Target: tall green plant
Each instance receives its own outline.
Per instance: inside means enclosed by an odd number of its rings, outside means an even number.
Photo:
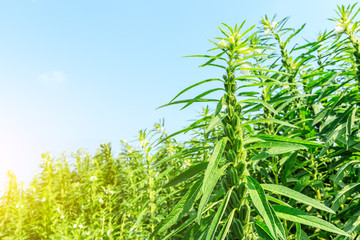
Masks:
[[[213,81],[221,82],[225,93],[218,103],[207,129],[211,130],[220,123],[224,133],[216,138],[211,156],[195,168],[189,169],[178,176],[177,180],[188,181],[190,186],[186,193],[165,220],[157,226],[151,237],[162,235],[167,229],[173,229],[173,233],[164,237],[166,239],[177,234],[185,239],[294,239],[293,225],[288,225],[287,220],[296,224],[296,237],[307,235],[301,228],[301,224],[331,232],[335,234],[349,236],[345,232],[326,221],[292,207],[288,203],[283,201],[283,197],[293,199],[289,202],[294,204],[294,200],[324,212],[334,214],[333,210],[317,201],[297,191],[281,185],[281,179],[276,177],[276,184],[259,184],[259,182],[274,182],[258,175],[257,169],[248,168],[255,158],[266,162],[269,157],[275,160],[275,167],[280,164],[281,156],[285,156],[282,161],[292,158],[297,159],[296,151],[308,150],[313,152],[322,147],[321,143],[308,140],[309,127],[306,113],[307,109],[299,99],[311,96],[301,94],[297,86],[304,83],[299,69],[313,58],[308,51],[293,61],[286,50],[286,43],[302,29],[292,34],[284,44],[275,30],[279,23],[267,21],[266,17],[263,21],[266,34],[272,33],[279,44],[281,51],[281,66],[271,64],[269,68],[260,65],[269,62],[260,60],[267,57],[266,52],[267,48],[262,44],[257,32],[252,32],[254,27],[242,31],[243,24],[232,28],[224,24],[225,29],[219,28],[223,35],[213,50],[221,51],[215,55],[199,55],[195,57],[204,57],[209,59],[203,66],[213,66],[224,70],[225,74],[221,79],[217,78],[205,80],[188,87],[167,105],[186,103],[185,107],[195,102],[211,102],[215,100],[202,98],[220,88],[209,89],[193,99],[175,101],[178,96],[194,87]],[[273,106],[277,101],[272,97],[271,92],[276,92],[276,87],[270,91],[269,86],[291,86],[276,98],[295,101],[293,106],[282,106],[285,111],[280,113]],[[253,92],[243,92],[242,88],[251,86],[263,88],[261,98],[254,98]],[[258,128],[271,127],[275,124],[283,129],[263,132],[259,134]],[[291,123],[293,117],[298,119],[303,132],[291,130],[299,127]],[[264,190],[277,194],[278,198],[266,195]],[[253,154],[256,148],[264,151],[257,156]],[[266,118],[258,116],[261,109]],[[238,100],[238,95],[246,98]],[[269,200],[276,203],[270,205]],[[245,82],[242,86],[236,85]]]

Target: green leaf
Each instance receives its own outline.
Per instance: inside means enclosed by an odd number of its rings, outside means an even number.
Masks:
[[[266,197],[269,202],[273,202],[279,204],[279,205],[283,205],[291,207],[292,206],[287,203],[283,201],[269,195],[266,195]]]
[[[355,231],[359,231],[360,225],[360,215],[356,215],[355,213],[355,216],[351,217],[344,225],[344,229],[347,233],[351,234]]]
[[[221,111],[222,108],[225,103],[225,99],[223,95],[219,101],[216,107],[215,111],[213,115],[213,117],[217,116]]]
[[[210,58],[215,60],[217,59],[226,61],[226,59],[224,58],[218,57],[220,56],[205,55],[189,55],[187,56],[183,56],[186,57],[195,57]]]
[[[284,142],[297,143],[305,146],[309,148],[314,147],[323,147],[323,145],[317,142],[315,142],[303,140],[296,139],[283,137],[282,136],[274,135],[258,134],[260,135],[256,135],[252,136],[252,137],[261,139],[267,141],[275,141]]]
[[[277,73],[283,75],[288,75],[290,76],[291,74],[283,72],[281,72],[273,70],[262,68],[253,68],[249,67],[251,68],[244,68],[242,69],[253,71],[264,72]]]
[[[208,146],[210,147],[195,147],[190,149],[186,149],[183,151],[177,153],[173,155],[163,158],[155,163],[152,167],[155,168],[164,163],[171,160],[171,159],[178,158],[183,158],[198,152],[204,150],[214,148],[211,146],[212,147]]]
[[[176,234],[180,232],[184,229],[186,228],[193,223],[196,219],[196,214],[193,215],[193,216],[188,219],[182,224],[173,231],[171,231],[171,233],[167,235],[163,238],[162,239],[162,240],[166,240],[170,238]]]
[[[360,183],[352,183],[350,184],[345,186],[336,196],[333,202],[332,209],[332,210],[337,211],[340,207],[346,200],[347,197],[354,192],[358,192],[360,189]]]
[[[261,184],[262,188],[269,191],[288,197],[293,199],[297,201],[308,205],[313,207],[330,213],[335,214],[333,210],[321,203],[316,200],[309,197],[303,194],[281,185],[271,184]]]
[[[188,87],[183,90],[173,98],[170,102],[170,103],[172,102],[181,95],[191,89],[195,87],[205,83],[214,81],[218,81],[222,82],[223,81],[217,78],[212,78],[214,79],[207,79],[196,83]]]
[[[225,89],[221,88],[214,88],[216,89],[211,89],[204,92],[200,94],[193,98],[194,99],[203,99],[201,98],[211,93],[218,91],[222,91]],[[186,108],[191,105],[194,101],[190,101],[192,102],[187,103],[185,106],[180,109],[181,110],[185,109]]]
[[[162,187],[166,188],[177,184],[190,178],[194,176],[205,169],[208,165],[208,162],[201,162],[197,164],[189,167],[189,168],[180,174],[176,177],[171,180],[164,186]]]
[[[265,223],[257,221],[256,220],[255,225],[256,231],[260,237],[264,239],[265,240],[278,240],[273,237],[272,236],[268,228]]]
[[[278,115],[278,113],[269,103],[259,99],[244,99],[246,100],[239,101],[239,103],[252,102],[257,102],[261,104],[275,114]]]
[[[279,217],[289,221],[306,225],[312,227],[319,228],[319,229],[338,234],[346,236],[350,236],[347,233],[328,222],[316,217],[310,215],[297,209],[285,206],[278,205],[274,205],[273,207],[276,213]]]
[[[250,125],[250,124],[263,123],[277,123],[281,125],[287,126],[289,127],[298,128],[298,127],[294,125],[287,122],[276,119],[255,119],[257,120],[252,120],[244,122],[242,122],[241,126]]]
[[[215,129],[215,126],[221,122],[226,116],[226,114],[224,113],[220,113],[217,115],[212,117],[212,118],[206,130],[206,133],[210,132],[214,127]]]
[[[276,239],[276,231],[275,220],[271,210],[265,194],[264,191],[261,186],[256,180],[249,176],[247,176],[247,180],[248,190],[252,203],[259,214],[260,214],[269,230],[272,237]]]
[[[286,157],[283,164],[282,165],[283,159],[280,164],[281,165],[281,169],[284,169],[281,172],[281,181],[284,183],[286,183],[288,179],[289,174],[290,175],[294,165],[296,161],[298,152],[294,152],[289,156]]]
[[[201,225],[200,225],[195,222],[192,226],[185,234],[182,239],[195,240],[199,240],[203,239],[205,233],[206,233],[209,222],[210,224],[211,218],[212,217],[207,217],[207,219],[206,217]]]
[[[218,102],[218,100],[216,99],[197,99],[193,98],[195,99],[188,99],[182,100],[171,102],[167,104],[161,106],[156,109],[159,109],[167,106],[176,105],[174,104],[178,104],[187,103],[185,104],[192,103],[190,104],[197,102]]]
[[[285,86],[289,85],[290,86],[294,85],[298,85],[298,83],[289,83],[273,82],[265,82],[261,83],[247,84],[239,86],[237,89],[245,88],[246,87],[263,86],[271,86],[276,85],[281,86]],[[239,79],[243,78],[248,79],[249,77],[247,76],[245,77],[238,77],[235,79]],[[267,77],[261,76],[259,77],[263,78],[265,78]],[[271,77],[270,79],[272,80]]]
[[[218,59],[227,61],[223,58],[220,58],[220,56],[221,56],[226,52],[224,51],[215,56],[207,55],[195,55],[183,56],[186,57],[199,57],[210,58],[210,60],[203,64],[198,67],[203,67],[208,65],[212,65],[211,63]],[[215,45],[217,45],[216,42]]]
[[[228,139],[225,137],[224,137],[215,145],[214,150],[209,160],[209,162],[207,168],[205,172],[204,180],[202,188],[203,194],[205,191],[205,189],[209,182],[213,176],[214,173],[218,166],[218,164],[222,156]]]
[[[338,137],[343,135],[345,133],[346,127],[344,122],[343,124],[342,124],[338,126],[329,133],[326,135],[325,140],[326,138],[325,147],[323,147],[319,155],[322,156],[327,153],[327,151],[333,144]]]
[[[315,94],[305,94],[301,95],[289,96],[273,98],[268,102],[270,103],[274,103],[281,102],[285,101],[290,102],[293,100],[300,98],[310,97],[311,96],[315,96]]]
[[[354,123],[356,119],[356,115],[357,107],[355,107],[352,112],[350,116],[348,117],[346,127],[346,131],[345,138],[347,145],[347,149],[349,146],[349,141],[354,125]]]
[[[277,216],[274,210],[270,204],[269,204],[272,214],[273,214],[276,228],[276,231],[278,235],[282,240],[286,240],[287,239],[286,235],[285,230],[280,220]]]
[[[213,175],[211,175],[208,181],[208,183],[205,187],[203,191],[203,195],[200,201],[199,207],[198,210],[197,222],[200,223],[201,217],[203,213],[204,209],[210,198],[212,192],[215,187],[218,180],[222,175],[226,169],[229,165],[228,163],[221,168],[216,170]]]
[[[360,160],[354,160],[349,162],[348,162],[341,166],[335,175],[330,178],[334,183],[335,185],[339,185],[339,182],[345,177],[347,173],[349,173],[354,164],[360,163]]]
[[[256,143],[247,148],[247,149],[258,148],[270,148],[265,151],[265,152],[269,154],[274,155],[281,154],[298,150],[303,149],[307,149],[307,147],[303,145],[289,142],[283,142],[269,141],[265,141],[267,142],[262,142]]]
[[[166,137],[162,138],[158,141],[156,145],[157,145],[181,133],[187,133],[189,131],[194,129],[206,127],[208,125],[204,124],[194,125],[192,123],[192,125],[188,127],[178,131]],[[173,157],[171,156],[167,158]],[[191,148],[190,150],[192,150]],[[185,151],[187,151],[186,149]]]
[[[143,218],[144,218],[145,213],[149,210],[147,205],[146,204],[143,208],[143,210],[137,215],[137,219],[133,226],[132,225],[132,229],[136,229],[140,224],[141,223]],[[129,235],[130,236],[132,236],[134,232],[132,230]]]
[[[215,239],[218,240],[224,240],[226,237],[233,220],[235,212],[238,210],[236,208],[232,210],[224,225],[219,234],[217,238]]]
[[[296,223],[296,239],[299,240],[310,240],[307,234],[301,229],[301,225],[298,223]]]
[[[206,239],[213,239],[214,237],[218,226],[228,205],[228,204],[233,188],[231,188],[227,193],[222,201],[222,202],[215,215],[209,227],[207,232]]]
[[[164,232],[179,221],[193,206],[194,202],[198,199],[201,194],[201,189],[202,179],[200,179],[192,185],[186,193],[176,205],[169,215],[157,226],[152,234],[151,233],[150,239],[158,234],[160,234]]]

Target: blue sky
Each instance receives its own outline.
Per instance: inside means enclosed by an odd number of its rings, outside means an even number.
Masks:
[[[357,1],[314,0],[292,1],[279,0],[229,1],[198,0],[168,1],[86,1],[15,0],[0,2],[0,108],[1,112],[0,125],[0,183],[4,181],[6,171],[12,169],[20,180],[29,181],[41,162],[41,153],[50,152],[52,156],[59,157],[64,151],[68,154],[82,148],[93,154],[101,143],[111,142],[115,152],[120,149],[120,139],[135,140],[140,129],[151,128],[155,122],[165,117],[165,129],[169,132],[175,131],[186,125],[189,120],[197,116],[202,106],[196,105],[186,110],[180,111],[178,106],[154,110],[159,106],[166,103],[182,89],[200,80],[217,77],[219,73],[210,69],[198,68],[203,60],[181,57],[187,55],[204,53],[213,46],[206,40],[219,36],[218,26],[223,22],[231,25],[247,20],[247,27],[258,23],[264,15],[272,16],[277,13],[278,19],[290,16],[289,26],[300,27],[302,23],[308,23],[302,35],[306,39],[314,40],[320,31],[334,28],[336,24],[326,19],[335,16],[336,4],[351,4]]]

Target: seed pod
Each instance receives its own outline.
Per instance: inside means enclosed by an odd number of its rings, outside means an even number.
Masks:
[[[233,186],[237,186],[239,183],[239,178],[238,173],[236,169],[232,167],[233,168],[230,168],[231,184]]]
[[[232,158],[228,152],[225,152],[225,156],[228,161],[232,161]]]
[[[239,103],[237,103],[236,108],[236,113],[240,116],[241,116],[242,108],[241,104]]]
[[[229,122],[228,121],[226,116],[225,118],[221,120],[221,123],[224,125],[222,126],[227,126],[225,125]]]
[[[229,129],[227,128],[227,124],[224,129],[224,133],[226,137],[229,137],[230,133]]]
[[[246,167],[246,164],[243,160],[241,163],[240,161],[236,167],[238,172],[239,177],[240,176],[242,176],[244,172]]]
[[[226,103],[230,103],[231,95],[227,94],[225,94],[224,97],[225,97],[225,101]]]
[[[231,205],[232,203],[233,208],[239,208],[241,204],[241,203],[237,194],[236,191],[234,191],[231,193],[230,200]]]
[[[232,223],[231,225],[231,229],[233,230],[235,237],[235,239],[241,239],[245,236],[244,235],[243,227],[240,221],[236,218],[234,218]]]
[[[221,182],[221,185],[225,192],[226,192],[230,189],[227,183],[227,181],[224,177]]]
[[[235,77],[233,73],[229,73],[228,81],[230,82],[234,82]]]
[[[243,142],[242,144],[242,139],[238,137],[236,137],[235,140],[235,150],[236,152],[240,152],[242,151],[242,147],[244,146],[242,146]]]
[[[232,141],[234,141],[235,137],[234,130],[233,130],[231,125],[229,124],[227,124],[225,128],[225,133],[226,133],[228,138]]]
[[[246,161],[247,153],[246,151],[242,151],[241,154],[240,161],[245,162]]]
[[[232,119],[232,125],[234,129],[235,129],[239,128],[240,124],[240,120],[238,116],[236,115],[234,115]]]
[[[234,163],[236,162],[237,158],[237,157],[234,151],[230,149],[228,152],[229,158],[230,161]]]
[[[230,90],[231,92],[235,92],[236,88],[236,83],[231,83],[230,86]]]
[[[238,196],[241,201],[245,196],[247,192],[247,189],[246,182],[242,182],[239,186],[237,190]]]
[[[235,110],[232,104],[231,105],[232,100],[231,100],[228,108],[229,112],[229,116],[232,118],[234,116],[234,110]],[[231,118],[230,124],[232,121],[232,120]]]
[[[225,82],[224,84],[224,88],[227,93],[229,89],[229,87],[228,82]]]
[[[230,104],[231,102],[231,105],[235,106],[237,104],[237,100],[234,96],[234,98],[232,98]],[[235,91],[237,89],[234,89],[234,93]]]
[[[250,206],[247,204],[243,204],[245,205],[242,205],[239,213],[240,217],[240,219],[243,225],[247,225],[249,223],[250,217]]]

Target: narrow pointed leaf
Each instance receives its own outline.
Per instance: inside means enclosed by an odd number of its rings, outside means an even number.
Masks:
[[[269,191],[288,197],[298,201],[299,202],[306,204],[313,207],[330,213],[335,214],[335,212],[330,208],[321,203],[316,200],[309,197],[303,194],[281,185],[271,184],[261,184],[262,188]]]
[[[297,209],[285,206],[278,205],[274,205],[273,207],[276,213],[279,217],[289,221],[306,225],[312,227],[319,228],[319,229],[338,234],[345,236],[349,236],[347,233],[328,222],[321,219],[308,214]]]
[[[286,235],[285,230],[280,220],[276,214],[273,208],[271,207],[273,206],[269,204],[269,206],[274,217],[274,221],[276,228],[276,232],[278,236],[279,236],[281,240],[287,240],[287,236]]]
[[[235,212],[237,211],[237,209],[233,209],[227,219],[216,240],[224,240],[226,237],[233,220]]]
[[[208,165],[208,162],[201,162],[197,164],[189,167],[189,168],[180,174],[176,177],[169,181],[164,187],[165,188],[175,185],[190,178],[194,176],[200,172],[204,170],[205,170]]]
[[[206,130],[206,133],[210,132],[211,130],[215,128],[215,126],[219,124],[223,118],[224,119],[226,116],[226,114],[225,113],[221,113],[217,115],[212,118]]]
[[[298,223],[296,223],[296,234],[297,240],[310,240],[307,234],[301,229],[301,225]]]
[[[257,221],[256,223],[255,221],[255,225],[256,231],[260,237],[264,239],[265,240],[276,240],[271,234],[268,228],[265,223]]]
[[[242,122],[241,126],[250,125],[250,124],[263,123],[275,123],[286,126],[295,128],[299,128],[298,127],[294,125],[287,122],[276,119],[258,119],[256,120],[252,120],[244,122]]]
[[[177,153],[173,155],[163,158],[157,162],[152,166],[153,168],[157,167],[162,164],[175,158],[182,158],[200,151],[203,150],[211,149],[213,147],[193,147],[195,148],[187,149],[185,150]]]
[[[175,224],[182,218],[184,214],[188,213],[188,211],[192,208],[194,203],[198,198],[201,194],[201,189],[202,179],[200,179],[192,185],[186,193],[176,205],[169,215],[157,226],[152,234],[151,233],[150,239],[158,234],[162,233]]]
[[[261,134],[257,135],[251,136],[255,138],[259,138],[266,141],[273,141],[286,142],[297,143],[303,145],[307,147],[323,147],[323,145],[317,142],[308,141],[304,140],[289,138],[284,137],[275,135],[272,135]]]
[[[221,176],[222,176],[224,172],[229,165],[228,163],[221,168],[216,170],[215,172],[208,181],[208,183],[205,187],[203,193],[199,206],[198,211],[197,222],[200,223],[201,217],[205,208],[205,207],[209,200],[212,192],[216,185],[216,184]]]
[[[260,214],[269,230],[272,237],[276,238],[276,231],[275,220],[271,210],[265,194],[264,191],[261,186],[256,180],[251,177],[247,176],[247,180],[248,190],[252,203],[259,214]]]
[[[346,132],[345,136],[347,147],[347,149],[349,145],[349,141],[354,125],[354,123],[356,119],[356,114],[357,108],[354,108],[352,112],[349,116],[347,120],[346,128]]]
[[[355,231],[359,231],[360,225],[360,215],[356,215],[355,213],[355,216],[351,217],[344,225],[344,229],[347,233],[351,234]]]
[[[222,202],[215,215],[207,232],[206,239],[213,239],[214,237],[218,226],[228,205],[228,204],[233,188],[231,188],[227,193],[222,201]]]
[[[214,173],[218,166],[218,164],[222,156],[227,142],[227,138],[225,137],[224,137],[215,145],[214,150],[209,160],[209,162],[207,168],[205,172],[204,180],[202,188],[202,191],[205,192],[205,189],[209,182],[213,176]]]
[[[269,103],[259,99],[247,99],[245,100],[239,101],[239,103],[253,102],[257,102],[261,104],[275,114],[278,115],[278,113]]]
[[[216,78],[212,79],[207,79],[196,83],[188,87],[183,90],[173,98],[170,102],[170,103],[172,102],[181,95],[191,89],[195,87],[208,82],[217,81],[221,81],[220,79]]]
[[[248,149],[257,148],[268,148],[265,152],[269,154],[274,155],[281,154],[298,150],[303,149],[307,149],[307,147],[303,145],[295,143],[287,142],[265,141],[267,142],[262,142],[253,144],[252,146],[248,147]]]
[[[178,104],[187,103],[185,104],[192,103],[190,104],[197,102],[218,102],[218,100],[216,99],[197,99],[193,98],[195,99],[188,99],[176,101],[171,102],[167,104],[161,106],[156,109],[162,108],[164,107],[173,105]]]
[[[213,88],[215,89],[211,89],[204,92],[200,94],[193,98],[196,99],[203,99],[201,98],[211,93],[218,91],[225,90],[222,88]],[[194,102],[190,102],[188,103],[183,107],[179,110],[182,110],[186,108],[192,104]]]
[[[293,168],[294,165],[297,159],[297,156],[298,152],[294,152],[283,161],[280,162],[284,162],[279,164],[283,167],[280,168],[283,169],[281,173],[281,180],[284,184],[285,183],[288,181],[288,177],[294,169]]]
[[[352,183],[350,184],[345,186],[336,196],[333,202],[332,209],[332,210],[337,211],[340,207],[346,200],[347,197],[354,192],[358,192],[360,189],[360,183]]]
[[[334,176],[331,177],[331,178],[335,185],[338,185],[341,180],[343,179],[353,166],[355,164],[360,163],[360,160],[355,160],[348,162],[341,166]]]
[[[180,232],[184,229],[186,228],[193,223],[196,219],[196,214],[193,215],[193,216],[188,219],[182,224],[173,231],[171,231],[171,233],[167,235],[163,238],[162,239],[162,240],[166,240],[170,238],[176,234]]]

